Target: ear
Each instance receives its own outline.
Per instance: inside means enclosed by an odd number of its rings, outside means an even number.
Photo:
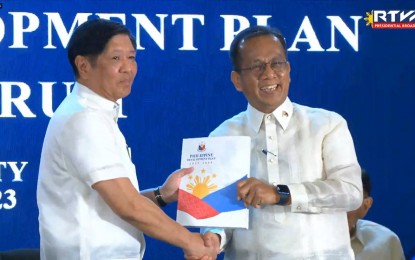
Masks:
[[[369,196],[363,199],[362,207],[362,210],[364,214],[362,218],[365,216],[371,207],[373,203],[373,198]]]
[[[232,71],[231,74],[231,80],[233,84],[237,91],[242,92],[243,92],[243,89],[241,83],[241,79],[240,79],[241,77],[239,73],[235,71]]]
[[[79,55],[75,57],[75,64],[77,68],[79,74],[79,78],[82,79],[87,79],[88,77],[88,76],[90,65],[89,61],[86,57]]]

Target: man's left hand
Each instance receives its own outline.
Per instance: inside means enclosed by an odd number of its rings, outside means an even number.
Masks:
[[[180,184],[182,176],[183,177],[191,173],[195,169],[192,167],[188,167],[190,168],[185,168],[179,169],[170,174],[164,183],[160,188],[160,194],[162,195],[163,199],[166,203],[177,201],[178,195],[178,191]]]
[[[243,200],[246,207],[251,206],[259,209],[262,205],[271,205],[275,204],[280,200],[274,186],[270,184],[261,181],[252,177],[237,183],[237,196],[238,200]]]

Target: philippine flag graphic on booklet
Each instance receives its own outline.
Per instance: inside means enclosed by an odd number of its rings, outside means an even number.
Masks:
[[[177,221],[185,226],[198,227],[219,227],[248,228],[249,218],[249,212],[245,207],[243,201],[237,201],[237,187],[236,185],[239,181],[249,177],[250,165],[250,137],[244,136],[227,136],[223,137],[214,137],[194,138],[184,139],[182,149],[181,168],[193,166],[195,170],[189,175],[183,177],[180,186],[178,198]]]

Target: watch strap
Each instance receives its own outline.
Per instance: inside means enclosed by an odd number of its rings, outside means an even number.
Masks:
[[[168,204],[164,201],[162,196],[160,192],[160,187],[158,187],[153,190],[157,203],[160,207],[163,207],[167,205]]]

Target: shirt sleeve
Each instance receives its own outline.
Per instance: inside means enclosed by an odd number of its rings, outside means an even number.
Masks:
[[[127,177],[125,167],[125,161],[124,157],[128,156],[124,137],[117,139],[117,135],[122,135],[114,122],[106,116],[95,111],[89,111],[87,112],[75,114],[67,123],[63,132],[61,141],[64,159],[70,173],[86,182],[90,186],[99,181],[123,177]]]
[[[400,241],[398,237],[394,232],[390,238],[390,239],[391,259],[404,260],[405,260],[405,258],[402,246]]]
[[[288,185],[291,193],[292,203],[291,208],[292,212],[306,212],[313,213],[346,211],[350,211],[358,208],[361,204],[363,195],[362,191],[361,170],[356,157],[353,141],[345,120],[339,115],[333,112],[329,112],[329,118],[328,131],[325,133],[321,144],[316,144],[316,148],[321,146],[321,152],[323,167],[323,178],[314,181],[291,184]]]

